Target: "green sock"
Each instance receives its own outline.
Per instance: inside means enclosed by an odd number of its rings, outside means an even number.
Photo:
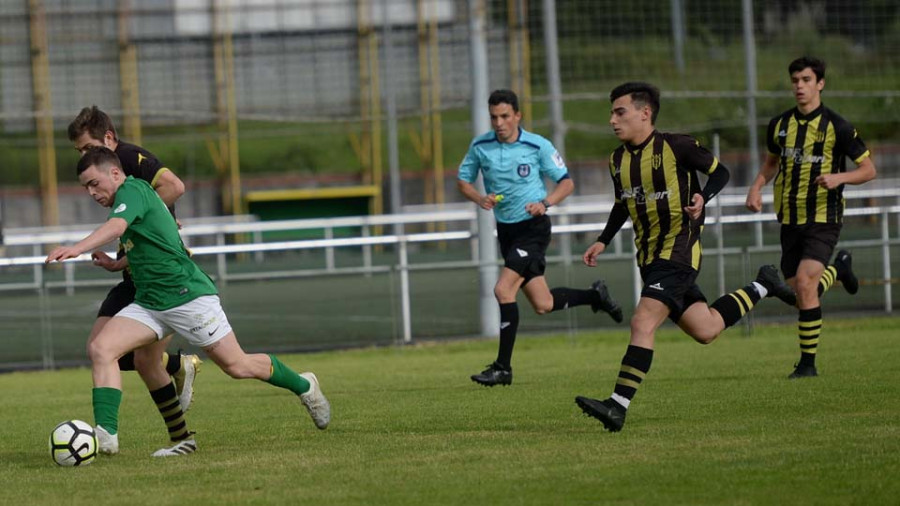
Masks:
[[[117,434],[118,424],[118,412],[122,397],[122,391],[119,389],[104,387],[95,387],[92,391],[92,398],[95,424],[103,427],[109,434],[113,435]]]
[[[274,355],[269,355],[272,363],[272,373],[270,377],[267,381],[272,385],[287,389],[298,395],[307,392],[310,388],[310,383],[304,378],[284,364]]]

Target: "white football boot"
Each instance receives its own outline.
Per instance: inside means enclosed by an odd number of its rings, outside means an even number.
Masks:
[[[310,383],[310,389],[305,393],[299,395],[301,402],[306,408],[318,429],[326,429],[330,422],[331,415],[330,410],[330,404],[322,392],[315,374],[310,372],[298,374]]]
[[[151,455],[154,457],[159,457],[182,456],[195,452],[197,449],[197,442],[192,438],[180,441],[171,447],[158,450]]]
[[[186,413],[191,406],[193,394],[193,383],[200,368],[202,362],[197,355],[189,354],[187,355],[181,355],[181,369],[172,376],[182,409],[182,413]]]
[[[101,426],[97,425],[94,429],[98,443],[98,449],[99,453],[109,455],[114,455],[119,453],[119,447],[118,436],[117,434],[113,435],[109,434],[108,431]]]

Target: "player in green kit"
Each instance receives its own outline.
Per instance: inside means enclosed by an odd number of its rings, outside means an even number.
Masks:
[[[236,379],[256,378],[289,390],[298,396],[318,428],[325,429],[330,421],[330,406],[312,372],[297,374],[272,355],[245,353],[239,344],[219,301],[215,284],[190,258],[181,240],[176,223],[163,201],[147,182],[124,174],[120,161],[114,152],[104,147],[89,147],[79,162],[77,172],[81,183],[97,203],[111,209],[107,222],[75,245],[55,248],[46,259],[46,263],[78,257],[116,239],[120,241],[128,257],[136,290],[135,301],[114,316],[89,345],[88,352],[92,363],[93,389],[93,407],[100,453],[118,454],[118,411],[122,395],[118,359],[130,351],[154,343],[173,330],[205,352],[225,373]],[[156,451],[153,456],[175,456],[196,452],[197,443],[188,428],[176,396],[168,403],[156,402],[166,424],[173,446]],[[164,372],[155,381],[170,382]]]

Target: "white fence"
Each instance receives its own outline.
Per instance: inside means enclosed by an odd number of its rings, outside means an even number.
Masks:
[[[398,300],[402,316],[402,339],[408,343],[412,338],[409,272],[417,270],[435,270],[479,266],[478,253],[477,208],[466,204],[448,210],[389,215],[259,222],[250,217],[187,221],[182,233],[186,244],[203,240],[212,244],[190,247],[195,256],[216,256],[216,270],[212,273],[219,284],[258,279],[395,272],[399,274]],[[725,293],[725,266],[727,256],[739,256],[745,264],[750,253],[779,252],[779,244],[764,242],[763,223],[776,221],[772,213],[750,214],[744,210],[744,192],[737,188],[733,193],[719,196],[708,209],[704,249],[707,262],[715,258],[718,294]],[[43,262],[47,245],[77,242],[89,233],[94,227],[77,227],[66,229],[42,230],[5,230],[5,245],[7,249],[31,250],[31,254],[0,258],[0,269],[15,266],[33,266],[33,276],[29,282],[0,282],[0,290],[39,290],[64,287],[69,295],[79,286],[108,285],[110,280],[74,280],[73,263],[91,261],[87,254],[64,264],[65,278],[61,281],[45,280]],[[877,238],[841,242],[844,247],[880,248],[882,268],[879,283],[884,285],[884,312],[892,312],[891,246],[897,245],[900,235],[900,189],[895,186],[881,189],[844,191],[848,202],[847,217],[872,216],[880,222],[880,234]],[[602,229],[612,203],[607,198],[576,197],[553,209],[553,232],[563,254],[548,259],[548,263],[568,263],[580,261],[580,255],[573,253],[572,240],[576,234],[598,234]],[[324,255],[325,267],[321,269],[304,269],[246,273],[229,272],[226,256],[246,253],[251,261],[262,262],[267,251],[318,250]],[[414,244],[447,242],[468,241],[471,252],[469,260],[410,264],[408,247]],[[740,247],[724,247],[724,238],[731,228],[740,224],[754,224],[755,240],[753,245]],[[600,262],[630,258],[634,255],[628,232],[617,235],[610,251],[600,258]],[[265,232],[295,232],[321,229],[323,238],[267,242],[262,239]],[[359,248],[363,252],[361,265],[350,267],[336,267],[334,251],[338,248]],[[392,266],[372,265],[372,249],[379,245],[395,246],[396,260]],[[633,296],[636,301],[642,286],[636,265],[633,269]],[[361,231],[356,237],[335,237],[335,230],[348,228]],[[445,231],[405,233],[412,226],[450,229]],[[250,237],[249,242],[226,244],[229,236]],[[767,194],[763,204],[771,209],[772,196]],[[873,199],[881,201],[878,206],[864,205]],[[896,223],[896,232],[891,236],[892,218]],[[622,230],[631,230],[628,222]],[[716,244],[710,244],[713,234]]]

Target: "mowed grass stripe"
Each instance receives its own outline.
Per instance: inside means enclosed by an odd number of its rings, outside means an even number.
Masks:
[[[495,342],[486,340],[288,356],[281,357],[297,371],[315,370],[333,406],[333,422],[327,431],[317,431],[295,396],[255,381],[232,381],[207,361],[196,385],[196,403],[187,416],[190,429],[197,431],[198,453],[184,458],[152,459],[149,454],[166,445],[165,429],[137,375],[127,372],[120,424],[122,453],[82,469],[58,469],[49,459],[45,441],[55,423],[75,417],[92,422],[88,369],[0,375],[5,436],[0,447],[0,500],[5,504],[333,504],[468,504],[485,501],[498,504],[664,503],[669,504],[887,504],[900,495],[900,388],[896,379],[900,370],[900,318],[829,321],[826,315],[818,362],[820,378],[792,381],[785,379],[798,355],[795,324],[759,327],[749,339],[735,328],[711,346],[699,346],[671,326],[659,332],[653,366],[637,395],[622,433],[609,434],[574,405],[574,395],[607,396],[611,391],[628,338],[626,329],[568,336],[520,338],[514,357],[514,384],[487,390],[467,378],[495,358]]]

